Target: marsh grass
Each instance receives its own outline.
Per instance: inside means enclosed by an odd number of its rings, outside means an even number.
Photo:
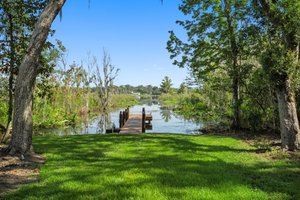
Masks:
[[[145,134],[141,135],[87,135],[62,137],[50,136],[36,137],[34,141],[36,151],[45,155],[47,159],[46,165],[41,166],[40,181],[22,187],[16,191],[8,194],[3,198],[8,199],[110,199],[122,199],[161,200],[165,199],[204,200],[235,200],[256,200],[269,199],[273,200],[300,199],[300,166],[296,163],[286,160],[270,160],[255,153],[255,148],[239,140],[228,137],[214,136],[201,136],[166,134]]]

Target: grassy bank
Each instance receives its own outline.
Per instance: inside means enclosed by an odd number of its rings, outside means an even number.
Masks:
[[[112,97],[112,99],[110,105],[111,109],[121,108],[125,108],[129,106],[132,106],[138,103],[137,97],[133,95],[129,94],[114,94]]]
[[[142,135],[89,135],[61,137],[35,137],[34,142],[36,151],[44,154],[48,161],[41,168],[41,176],[39,182],[24,186],[17,191],[7,195],[4,199],[133,199],[152,199],[156,200],[165,199],[190,199],[229,200],[236,199],[241,200],[268,199],[275,200],[300,199],[300,166],[293,162],[285,160],[269,160],[255,153],[255,149],[244,142],[229,137],[213,136],[198,136],[163,134],[146,134]]]

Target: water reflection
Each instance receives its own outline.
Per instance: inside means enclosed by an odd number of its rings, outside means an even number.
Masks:
[[[169,122],[172,118],[172,111],[170,110],[166,110],[164,109],[160,111],[160,114],[162,118],[165,122]]]
[[[153,117],[152,126],[153,126],[152,130],[147,130],[146,133],[171,133],[194,134],[198,134],[201,126],[201,122],[194,122],[190,120],[186,120],[181,116],[176,114],[169,108],[162,108],[159,104],[155,104],[147,102],[144,102],[144,104],[134,106],[130,108],[130,113],[141,114],[142,112],[142,108],[145,107],[146,113],[151,113]],[[67,135],[90,134],[105,133],[105,129],[111,129],[115,125],[119,126],[119,112],[124,109],[120,109],[113,112],[101,114],[101,115],[91,117],[87,117],[87,116],[83,118],[81,126],[75,127],[69,127],[50,129],[46,129],[36,130],[34,134],[43,135]]]

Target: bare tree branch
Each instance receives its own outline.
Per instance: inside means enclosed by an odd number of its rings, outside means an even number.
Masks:
[[[104,49],[103,53],[102,62],[102,69],[99,64],[96,64],[96,81],[95,83],[97,87],[100,101],[100,108],[102,112],[103,112],[107,111],[108,107],[110,101],[113,88],[113,82],[117,76],[118,74],[119,69],[115,68],[115,66],[111,64],[111,60],[109,54]],[[95,63],[97,63],[97,60],[94,56]]]

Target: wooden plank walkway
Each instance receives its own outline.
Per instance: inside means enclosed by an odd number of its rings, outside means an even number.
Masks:
[[[118,133],[124,134],[133,133],[131,134],[138,133],[142,133],[142,114],[129,114],[128,120],[127,120],[122,128],[120,128],[120,132]],[[147,120],[149,124],[151,120],[152,122],[152,115],[150,114],[146,114],[145,119],[146,122]]]
[[[142,133],[142,114],[129,114],[128,120],[127,120],[122,128],[120,128],[120,132],[121,134],[131,133]]]

